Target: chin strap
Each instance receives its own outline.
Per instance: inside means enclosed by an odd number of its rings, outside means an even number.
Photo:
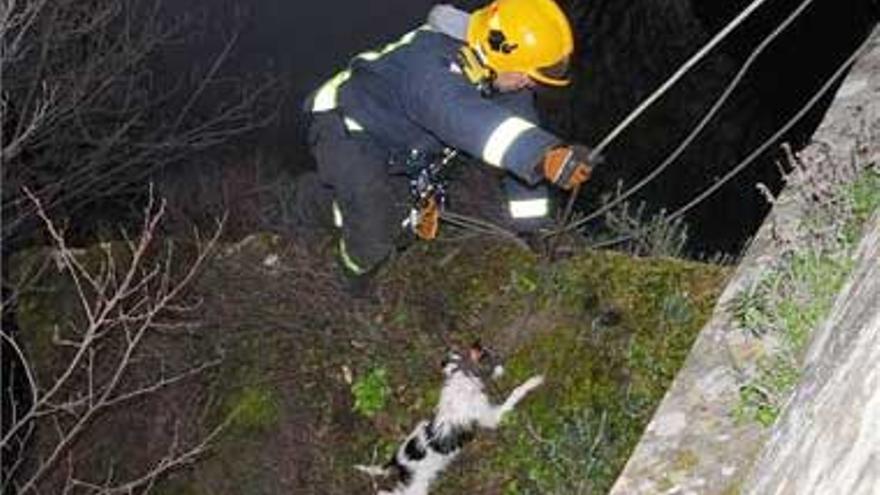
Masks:
[[[476,86],[480,92],[485,97],[489,97],[496,93],[494,82],[496,75],[495,71],[486,65],[481,59],[478,53],[469,46],[465,45],[460,48],[458,53],[456,62],[469,82]]]

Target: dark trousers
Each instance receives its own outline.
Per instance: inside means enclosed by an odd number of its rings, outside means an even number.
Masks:
[[[389,151],[374,142],[365,132],[350,132],[337,112],[314,114],[309,129],[309,146],[317,162],[318,181],[299,181],[310,190],[301,191],[313,212],[307,216],[322,223],[331,219],[334,201],[341,217],[342,236],[340,250],[347,269],[359,274],[371,271],[394,251],[396,240],[402,232],[401,225],[409,211],[408,181],[404,175],[391,175],[388,163]]]
[[[301,177],[299,196],[300,214],[314,225],[330,225],[333,220],[332,215],[334,202],[342,219],[340,253],[346,267],[355,274],[370,272],[393,252],[398,240],[403,233],[401,225],[408,214],[411,203],[408,188],[408,180],[404,173],[395,174],[389,164],[389,151],[372,140],[367,133],[347,130],[340,113],[335,112],[313,114],[309,128],[309,146],[317,162],[317,180],[313,175]],[[504,190],[509,202],[547,198],[548,190],[544,183],[533,188],[507,175],[504,181]],[[535,218],[510,218],[514,229],[520,232],[530,232],[548,226],[549,216]]]

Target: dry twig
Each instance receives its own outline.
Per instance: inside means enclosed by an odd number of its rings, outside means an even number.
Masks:
[[[98,263],[83,261],[66,243],[63,233],[48,215],[40,199],[28,189],[25,194],[32,202],[54,245],[56,259],[72,282],[83,316],[81,324],[56,330],[56,343],[63,361],[58,371],[46,368],[53,363],[32,361],[9,335],[1,335],[9,342],[24,365],[32,399],[26,411],[17,411],[9,428],[0,439],[0,448],[7,450],[10,446],[30,441],[36,431],[40,438],[34,468],[24,471],[20,458],[0,481],[0,485],[21,494],[41,493],[58,483],[59,473],[66,469],[65,492],[114,493],[133,493],[139,488],[144,492],[165,473],[193,462],[228,423],[230,418],[187,447],[176,433],[165,456],[136,479],[121,481],[110,476],[100,481],[86,481],[77,477],[71,449],[94,425],[96,418],[109,410],[170,388],[190,379],[219,364],[220,359],[211,359],[182,370],[167,370],[164,361],[157,369],[147,370],[150,379],[143,379],[144,356],[149,336],[161,329],[173,328],[192,306],[183,303],[186,290],[214,250],[222,229],[222,220],[211,236],[198,244],[193,260],[181,268],[172,262],[174,249],[158,249],[156,235],[165,210],[164,201],[155,201],[151,192],[140,233],[126,243],[123,253],[109,245],[101,249],[103,257]]]

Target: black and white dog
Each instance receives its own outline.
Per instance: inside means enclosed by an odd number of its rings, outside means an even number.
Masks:
[[[494,429],[498,427],[503,417],[509,412],[531,391],[543,383],[543,376],[534,376],[514,389],[501,405],[491,405],[485,389],[485,380],[499,377],[503,372],[503,368],[495,363],[493,356],[476,343],[465,355],[450,351],[443,364],[444,382],[433,420],[420,422],[400,446],[391,460],[383,466],[356,466],[357,469],[372,476],[386,476],[397,473],[398,483],[392,492],[381,491],[376,495],[427,495],[431,483],[455,458],[465,444],[473,438],[477,427]]]

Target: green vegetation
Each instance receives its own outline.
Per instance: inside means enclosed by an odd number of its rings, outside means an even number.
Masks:
[[[880,164],[875,164],[874,168],[869,168],[860,179],[846,186],[841,196],[850,207],[851,219],[845,224],[843,229],[844,241],[850,244],[857,242],[862,227],[872,214],[880,208]]]
[[[496,388],[504,393],[534,374],[544,374],[547,381],[511,417],[495,437],[480,436],[480,446],[465,451],[467,469],[459,476],[444,476],[438,487],[437,493],[573,494],[600,493],[610,487],[688,352],[695,336],[709,315],[727,272],[716,266],[661,259],[637,259],[610,252],[590,252],[550,265],[505,244],[476,243],[454,254],[468,261],[449,271],[439,270],[451,253],[435,247],[407,254],[420,260],[393,274],[393,284],[407,300],[429,300],[438,293],[453,297],[424,306],[411,320],[426,322],[460,343],[477,336],[505,354],[507,373]],[[398,438],[427,413],[435,398],[415,398],[426,395],[426,385],[413,385],[412,369],[408,381],[422,393],[401,398],[402,402],[416,401],[421,405],[409,414],[398,414]],[[426,375],[429,390],[437,391],[438,376]],[[431,286],[418,283],[430,272]],[[424,355],[412,363],[418,367]]]
[[[254,385],[244,389],[235,396],[229,409],[232,421],[231,425],[232,429],[252,433],[256,431],[267,429],[277,424],[280,413],[278,401],[275,392],[271,389]]]
[[[506,494],[576,494],[601,493],[609,489],[688,352],[695,337],[711,310],[722,271],[703,266],[662,260],[637,261],[615,254],[598,253],[555,266],[544,288],[545,310],[554,315],[568,315],[543,329],[509,360],[505,390],[534,373],[543,372],[548,382],[502,432],[497,456],[487,461],[482,476],[505,472],[511,477],[504,485]]]
[[[382,367],[378,367],[373,369],[365,375],[357,379],[352,385],[351,390],[354,397],[354,411],[355,411],[367,417],[372,417],[386,407],[390,392],[386,369]]]
[[[382,305],[368,308],[342,304],[322,277],[295,277],[263,264],[268,255],[277,253],[284,268],[309,259],[284,252],[283,244],[260,237],[224,249],[195,285],[192,296],[199,297],[197,341],[156,341],[159,350],[190,348],[193,355],[222,349],[223,363],[175,391],[175,411],[209,431],[234,412],[233,421],[192,471],[181,471],[157,487],[158,493],[368,493],[372,485],[351,465],[383,461],[417,422],[431,416],[441,385],[439,362],[448,345],[463,346],[479,338],[504,358],[508,374],[491,388],[496,399],[532,374],[543,373],[548,381],[521,405],[497,434],[484,433],[436,487],[437,494],[581,494],[605,491],[619,472],[709,314],[728,273],[723,267],[662,259],[639,259],[608,252],[585,252],[551,265],[511,244],[487,239],[414,245],[379,280]],[[66,307],[43,294],[24,302],[23,322],[53,321],[52,308]],[[298,268],[307,274],[321,273],[311,264]],[[114,437],[108,425],[105,438]]]
[[[829,203],[818,209],[804,221],[803,230],[809,230],[812,224],[823,224],[822,237],[814,235],[804,248],[787,252],[779,265],[770,270],[755,284],[736,299],[731,310],[739,325],[753,335],[769,337],[772,346],[761,361],[751,379],[740,388],[740,400],[734,412],[735,416],[741,420],[752,420],[769,427],[776,421],[782,407],[799,380],[801,361],[811,333],[823,321],[852,268],[850,256],[860,238],[863,225],[880,206],[880,173],[870,170],[857,180],[840,188]]]

